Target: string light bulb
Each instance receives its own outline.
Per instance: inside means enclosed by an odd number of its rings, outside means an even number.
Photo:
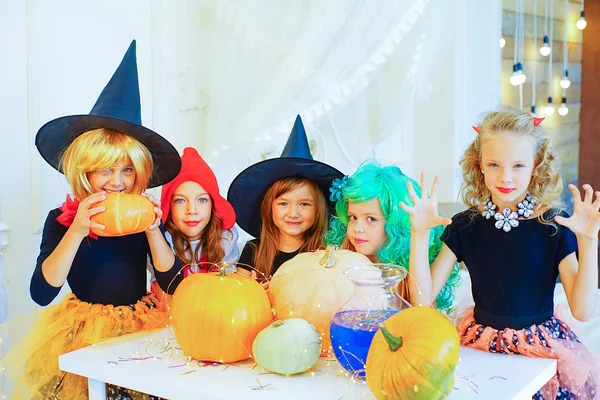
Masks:
[[[514,86],[518,86],[520,81],[518,68],[517,64],[514,64],[513,67],[513,71],[509,79],[510,84]]]
[[[523,67],[521,63],[518,63],[517,66],[518,66],[519,80],[519,85],[523,84],[526,80],[526,76],[523,70]]]
[[[576,23],[577,28],[581,30],[585,29],[587,25],[587,22],[585,18],[585,13],[582,9],[579,20]]]
[[[566,89],[570,87],[571,83],[568,77],[568,70],[565,70],[565,73],[563,77],[560,82],[560,84],[561,88]]]
[[[568,114],[569,110],[567,104],[567,102],[566,97],[562,97],[562,102],[558,110],[559,115],[564,116],[565,116]]]
[[[550,116],[554,114],[555,110],[553,103],[552,96],[548,97],[548,102],[547,106],[544,109],[544,113],[548,116]]]
[[[513,72],[510,77],[509,80],[510,84],[514,86],[522,85],[526,80],[526,76],[523,72],[521,63],[517,63],[513,65]]]
[[[545,57],[550,55],[551,51],[551,48],[549,44],[549,39],[547,35],[543,37],[543,43],[539,50],[541,55]]]

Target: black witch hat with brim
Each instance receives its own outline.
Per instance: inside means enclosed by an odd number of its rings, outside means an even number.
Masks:
[[[228,200],[234,207],[237,217],[237,224],[245,231],[255,237],[259,237],[261,228],[261,204],[265,193],[272,184],[279,180],[291,177],[307,178],[315,182],[324,194],[330,213],[334,213],[335,203],[330,200],[329,190],[334,179],[340,179],[345,175],[330,165],[314,160],[311,154],[305,130],[299,114],[280,157],[265,160],[249,166],[236,177],[231,184],[227,196]]]
[[[114,130],[135,138],[148,148],[152,156],[154,166],[154,170],[147,187],[156,187],[168,182],[175,178],[181,169],[181,160],[178,152],[167,140],[155,132],[141,125],[141,108],[136,55],[136,43],[135,39],[130,45],[119,66],[106,86],[101,93],[89,114],[63,116],[48,122],[39,129],[35,139],[35,144],[42,157],[54,168],[61,172],[59,162],[63,153],[76,137],[88,131],[101,128]]]

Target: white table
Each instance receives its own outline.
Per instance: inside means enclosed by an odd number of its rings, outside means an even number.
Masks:
[[[268,373],[251,360],[228,365],[205,366],[199,367],[197,362],[188,363],[168,328],[150,333],[127,335],[59,356],[59,366],[61,370],[89,378],[90,400],[105,400],[105,382],[174,400],[182,399],[223,400],[237,399],[286,400],[304,400],[375,399],[366,385],[353,383],[335,360],[320,359],[314,368],[307,373],[287,377]],[[486,399],[528,399],[556,373],[556,360],[492,354],[462,347],[461,358],[456,370],[455,391],[447,398],[453,400]]]

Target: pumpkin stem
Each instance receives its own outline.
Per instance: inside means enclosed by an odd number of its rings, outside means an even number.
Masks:
[[[272,323],[273,328],[274,327],[278,327],[283,325],[283,321],[281,320],[277,320]]]
[[[220,266],[219,271],[219,275],[220,277],[224,277],[227,276],[226,270],[228,266],[228,264],[226,263],[224,263]]]
[[[384,337],[388,343],[390,350],[395,352],[396,351],[403,345],[403,340],[402,336],[397,337],[390,333],[385,327],[386,326],[381,326],[381,330]]]
[[[335,262],[334,253],[336,249],[336,246],[332,245],[328,245],[326,248],[324,256],[323,256],[319,262],[320,265],[325,268],[331,268],[335,266]]]

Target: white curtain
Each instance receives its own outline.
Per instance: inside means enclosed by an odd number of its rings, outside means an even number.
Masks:
[[[334,139],[349,163],[354,165],[373,155],[370,149],[383,141],[402,134],[402,127],[411,116],[415,101],[428,97],[431,91],[428,84],[443,65],[439,61],[444,54],[460,16],[455,15],[456,2],[443,0],[384,0],[372,1],[350,0],[255,0],[251,1],[219,0],[211,8],[202,8],[203,13],[211,12],[210,16],[193,14],[189,16],[188,24],[201,23],[202,39],[210,42],[205,52],[197,55],[198,77],[206,93],[202,93],[205,103],[200,131],[202,152],[213,162],[235,158],[250,161],[259,154],[276,157],[291,128],[296,114],[301,114],[310,136],[315,138],[316,143],[323,142],[321,135]],[[344,144],[358,142],[366,144],[348,149]],[[318,150],[317,158],[324,160],[327,156]]]

